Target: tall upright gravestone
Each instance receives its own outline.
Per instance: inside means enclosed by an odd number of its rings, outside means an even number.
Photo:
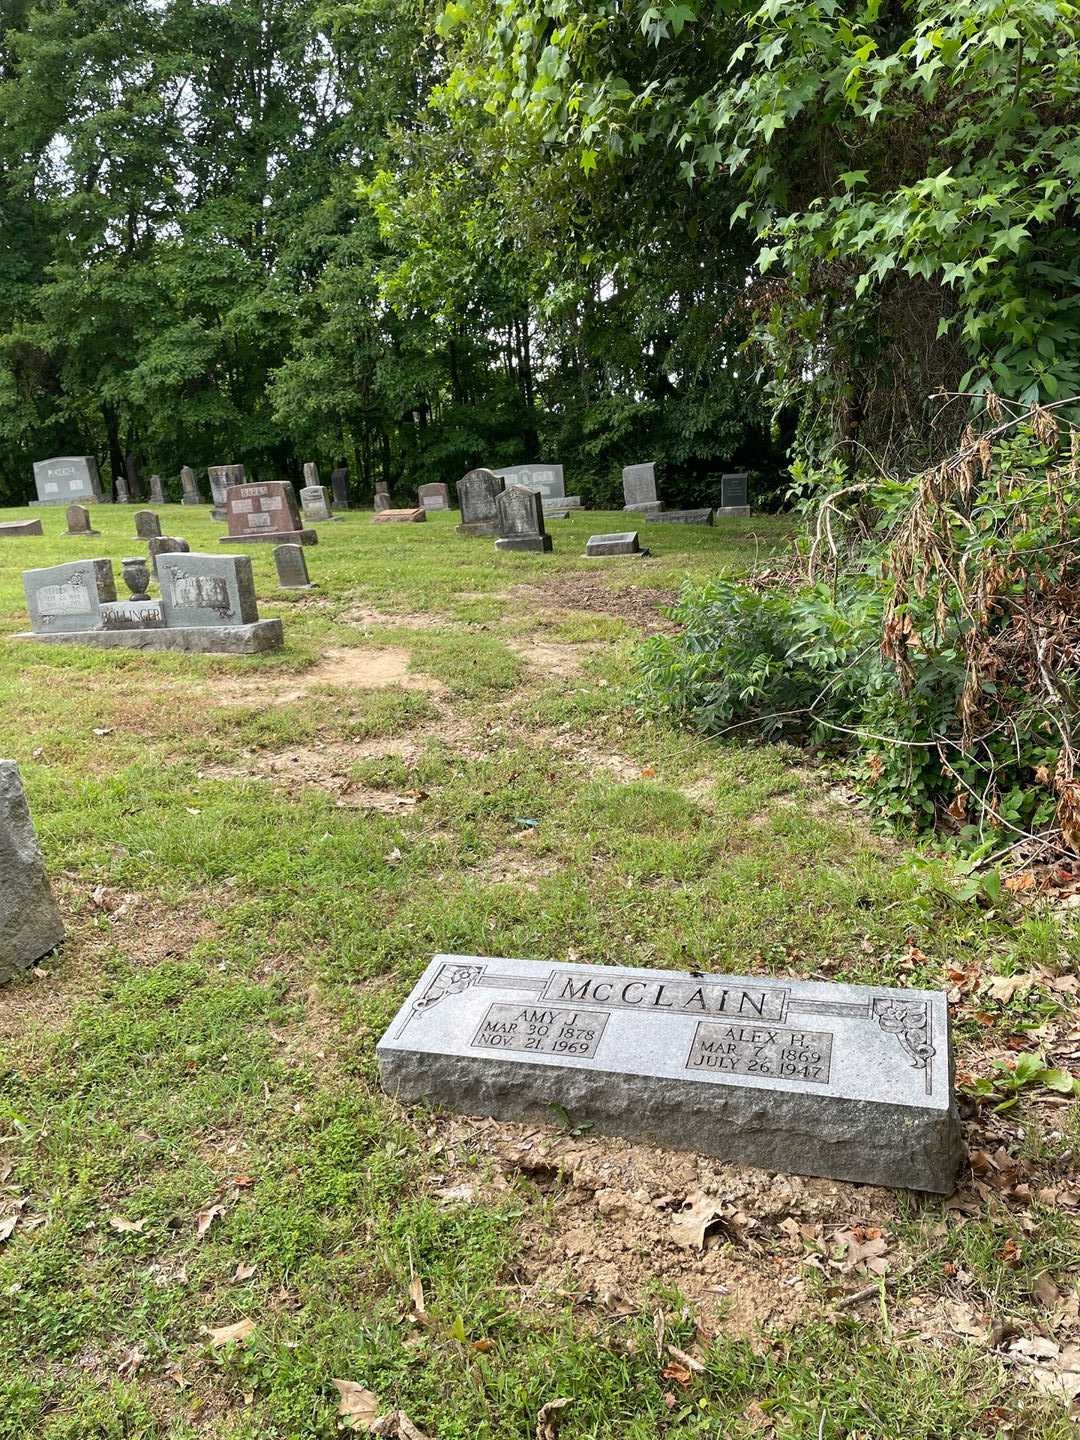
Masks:
[[[182,497],[181,504],[186,505],[198,505],[202,503],[202,498],[199,492],[194,470],[189,466],[184,465],[181,469],[180,474],[182,489]]]
[[[211,490],[212,502],[211,518],[219,521],[227,519],[227,492],[230,486],[244,484],[246,480],[245,466],[241,464],[228,464],[208,467],[207,474]]]
[[[719,1157],[729,1163],[858,1182],[950,1193],[964,1153],[953,1088],[948,1009],[944,993],[818,982],[440,954],[431,963],[376,1046],[382,1086],[408,1104],[426,1097],[461,1113],[544,1123],[558,1110],[605,1133]]]
[[[624,510],[647,514],[662,511],[663,503],[658,499],[654,462],[623,467]]]
[[[18,970],[30,966],[63,941],[65,932],[53,895],[26,801],[18,767],[14,760],[0,758],[0,982],[7,980]]]
[[[35,462],[33,466],[37,499],[33,504],[42,505],[68,505],[74,501],[103,503],[105,499],[96,460],[92,455],[57,458]]]
[[[551,537],[546,534],[544,519],[543,500],[540,492],[511,486],[498,495],[496,500],[499,534],[496,544],[496,549],[546,553],[553,549]]]
[[[146,539],[160,537],[162,532],[160,518],[151,510],[141,510],[136,512],[134,516],[137,538]]]
[[[505,481],[490,469],[480,468],[467,473],[457,484],[458,501],[461,514],[461,523],[456,527],[458,535],[473,536],[494,536],[499,535],[497,499],[505,488]]]
[[[318,543],[315,530],[303,528],[291,483],[283,481],[230,485],[227,492],[226,516],[228,523],[228,535],[221,538],[221,544],[272,543],[297,543],[307,545]]]
[[[333,513],[327,488],[316,484],[303,487],[300,492],[301,509],[304,521],[311,523],[323,523],[337,521]]]
[[[163,505],[167,502],[164,492],[163,481],[160,475],[155,474],[150,476],[149,483],[149,503],[153,505]]]

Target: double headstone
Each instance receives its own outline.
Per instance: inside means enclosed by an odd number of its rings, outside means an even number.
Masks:
[[[79,536],[97,536],[100,532],[91,528],[90,512],[87,507],[77,504],[72,504],[66,511],[67,529],[66,535],[70,537]]]
[[[282,481],[245,484],[236,484],[228,486],[226,512],[229,534],[221,539],[221,544],[290,542],[308,545],[318,543],[315,530],[303,528],[291,483]]]
[[[536,490],[542,495],[545,518],[568,518],[568,510],[581,508],[581,496],[566,496],[563,465],[541,463],[527,464],[501,469],[495,473],[502,477],[506,486]]]
[[[458,502],[461,514],[461,522],[457,527],[457,534],[469,536],[493,536],[499,534],[498,521],[497,498],[505,490],[505,481],[490,469],[480,468],[467,473],[457,484]]]
[[[308,589],[313,588],[309,576],[304,546],[293,543],[277,545],[273,552],[279,587],[293,589]]]
[[[147,540],[161,536],[161,525],[160,520],[152,510],[141,510],[136,512],[134,517],[136,534],[138,538]]]
[[[646,514],[659,512],[664,506],[658,498],[654,462],[623,467],[624,510]]]
[[[37,499],[33,504],[42,505],[67,505],[74,501],[102,503],[105,499],[96,460],[93,456],[58,457],[35,462],[33,467]]]
[[[202,503],[202,498],[199,492],[194,471],[190,466],[182,466],[180,473],[182,488],[182,497],[181,504],[186,505],[198,505]]]
[[[542,498],[538,491],[512,487],[500,493],[496,498],[497,518],[499,537],[495,543],[498,550],[511,551],[549,552],[553,549],[551,537],[546,534]]]
[[[156,536],[148,539],[148,552],[153,573],[156,579],[158,575],[158,556],[165,554],[173,554],[190,553],[190,546],[186,539],[179,537]]]
[[[211,519],[218,521],[225,520],[227,516],[227,490],[232,486],[245,484],[246,478],[245,466],[241,464],[230,464],[209,467],[207,472],[212,496],[212,504]]]
[[[418,497],[419,503],[426,511],[445,510],[450,510],[449,486],[441,481],[418,486]]]
[[[715,1156],[728,1163],[850,1181],[947,1193],[952,1190],[964,1152],[954,1096],[946,996],[941,992],[836,984],[796,979],[733,976],[440,954],[434,958],[376,1047],[383,1088],[407,1105],[426,1099],[463,1113],[543,1124],[559,1112],[602,1133]]]
[[[327,488],[316,484],[306,486],[300,490],[300,500],[304,522],[319,523],[335,521],[337,517],[333,515]]]
[[[7,980],[17,971],[33,964],[64,940],[65,930],[55,903],[27,804],[17,764],[14,760],[4,759],[0,761],[0,945],[0,982]]]

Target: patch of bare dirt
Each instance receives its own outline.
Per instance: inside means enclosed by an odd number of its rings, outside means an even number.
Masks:
[[[328,649],[321,660],[299,676],[268,670],[237,675],[215,686],[215,698],[228,703],[284,704],[303,699],[313,691],[325,687],[366,690],[394,687],[445,695],[445,687],[433,677],[409,671],[410,652],[402,647]]]
[[[338,619],[343,622],[367,628],[373,626],[399,627],[419,630],[445,628],[448,622],[446,618],[433,614],[418,612],[384,613],[365,605],[356,605],[341,613]]]
[[[551,1129],[453,1117],[433,1126],[427,1137],[445,1165],[433,1188],[435,1198],[446,1204],[496,1200],[513,1189],[537,1192],[545,1203],[529,1207],[522,1218],[526,1241],[518,1272],[523,1297],[534,1303],[570,1297],[604,1320],[656,1307],[656,1286],[676,1287],[694,1306],[702,1331],[757,1338],[763,1330],[784,1327],[831,1302],[822,1292],[851,1293],[900,1262],[892,1232],[899,1213],[897,1197],[882,1189],[727,1166],[711,1159],[603,1137],[574,1138]]]
[[[603,647],[592,644],[563,644],[529,637],[521,640],[507,640],[507,645],[535,672],[543,678],[575,678],[582,673],[585,657]]]
[[[350,775],[351,766],[361,759],[400,755],[407,760],[420,754],[420,745],[410,742],[381,740],[376,742],[345,742],[291,747],[278,751],[244,750],[238,763],[204,766],[198,773],[200,778],[255,780],[267,780],[284,793],[297,797],[306,787],[314,786],[331,794],[338,808],[374,811],[390,814],[399,814],[415,807],[425,792],[418,788],[406,788],[400,793],[363,784]]]
[[[612,615],[622,619],[647,634],[675,634],[679,628],[662,612],[675,604],[678,593],[666,588],[633,585],[616,588],[605,582],[603,578],[591,573],[568,573],[553,577],[542,584],[523,584],[512,587],[511,596],[533,608],[559,608],[579,612]]]
[[[512,883],[533,893],[538,889],[538,881],[555,874],[556,864],[531,853],[536,838],[535,831],[528,830],[515,837],[510,846],[502,848],[458,873],[482,881],[487,884]]]

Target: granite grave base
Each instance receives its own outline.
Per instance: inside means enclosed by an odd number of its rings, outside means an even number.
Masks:
[[[741,505],[739,506],[724,506],[716,507],[714,511],[714,516],[721,519],[728,518],[745,518],[750,516],[752,512],[750,505]]]
[[[550,553],[553,549],[553,542],[551,536],[545,535],[533,535],[511,536],[497,538],[495,542],[495,549],[502,551],[523,551],[539,553]]]
[[[433,959],[376,1047],[382,1087],[405,1103],[425,1101],[467,1114],[532,1123],[589,1123],[595,1131],[771,1170],[948,1194],[953,1190],[964,1151],[954,1096],[948,1014],[945,993],[759,977],[747,977],[440,954]]]
[[[712,508],[697,508],[678,510],[661,510],[647,517],[655,523],[667,523],[693,525],[712,525],[714,512]]]
[[[155,627],[139,629],[90,630],[47,634],[32,632],[19,632],[12,638],[48,644],[78,644],[102,649],[125,648],[152,651],[171,650],[206,653],[251,654],[280,649],[283,644],[282,621],[275,617],[234,626]]]
[[[425,522],[427,518],[427,511],[422,507],[411,507],[404,509],[396,509],[388,508],[374,513],[372,519],[373,523],[414,523]]]
[[[638,532],[619,532],[593,535],[587,539],[585,554],[590,558],[605,558],[619,556],[638,556],[647,555],[649,551],[640,549]]]

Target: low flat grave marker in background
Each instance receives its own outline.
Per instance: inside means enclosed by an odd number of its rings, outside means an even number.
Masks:
[[[373,517],[373,523],[416,523],[426,521],[427,512],[422,506],[399,509],[389,508],[377,509]],[[380,498],[376,494],[376,501]]]
[[[41,536],[45,533],[40,519],[0,522],[0,537]]]
[[[963,1152],[953,1094],[948,1012],[944,993],[760,977],[728,976],[440,954],[431,963],[377,1045],[383,1089],[405,1102],[426,1100],[464,1113],[517,1121],[548,1122],[559,1112],[600,1131],[772,1170],[946,1193],[953,1188]]]
[[[649,515],[645,517],[655,523],[673,523],[691,525],[712,525],[714,512],[710,506],[701,508],[669,510],[663,509]]]
[[[586,557],[637,556],[647,555],[649,551],[640,549],[638,531],[592,535],[586,542]]]
[[[226,493],[228,534],[219,541],[224,545],[238,543],[296,543],[310,545],[317,543],[317,533],[311,528],[303,528],[291,483],[283,481],[230,485]]]
[[[96,460],[93,456],[60,457],[34,462],[34,476],[38,499],[31,504],[44,505],[66,505],[76,500],[102,503],[105,499]]]
[[[18,766],[14,760],[0,759],[0,876],[4,877],[0,889],[0,982],[7,980],[13,973],[34,963],[65,939],[64,927],[57,909],[26,801]]]

